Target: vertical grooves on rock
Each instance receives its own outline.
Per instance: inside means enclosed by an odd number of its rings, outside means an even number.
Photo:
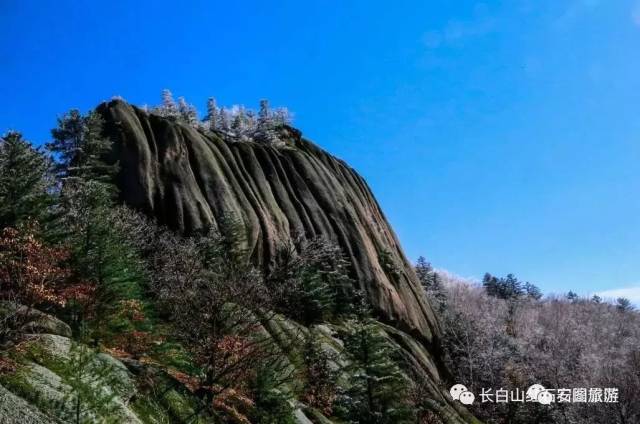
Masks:
[[[123,167],[120,180],[124,201],[157,217],[161,222],[187,232],[209,225],[219,225],[222,218],[229,215],[242,219],[247,229],[247,242],[257,262],[267,266],[272,262],[279,244],[288,242],[292,237],[311,238],[321,236],[338,242],[351,261],[354,275],[360,288],[365,289],[382,319],[430,343],[438,332],[433,315],[420,290],[415,275],[386,219],[365,181],[345,163],[328,154],[311,143],[296,136],[291,144],[278,148],[250,142],[234,143],[214,135],[206,135],[183,124],[135,109],[121,101],[113,101],[99,107],[115,140]],[[400,269],[398,278],[388,275],[380,264],[379,252],[388,250]]]

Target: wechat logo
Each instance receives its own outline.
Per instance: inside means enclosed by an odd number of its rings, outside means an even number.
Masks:
[[[551,393],[540,384],[534,384],[528,388],[526,393],[527,401],[533,402],[537,402],[543,405],[549,405],[555,401],[554,395]]]
[[[450,394],[454,400],[459,400],[462,404],[469,405],[473,404],[475,398],[474,394],[469,391],[464,385],[460,384],[456,384],[450,388]]]

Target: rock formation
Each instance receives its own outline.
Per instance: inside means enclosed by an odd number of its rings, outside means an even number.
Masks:
[[[208,226],[217,226],[230,216],[244,223],[247,247],[256,263],[267,267],[274,261],[279,246],[289,240],[323,237],[338,243],[352,263],[354,279],[368,297],[379,319],[398,331],[393,336],[410,354],[431,384],[434,400],[453,422],[460,422],[467,413],[450,402],[439,386],[442,372],[446,372],[440,365],[438,324],[418,282],[412,267],[404,255],[398,240],[366,183],[361,176],[344,162],[332,156],[301,136],[300,131],[284,126],[280,134],[284,143],[278,146],[254,142],[235,142],[225,134],[196,129],[182,122],[154,115],[119,100],[114,100],[97,107],[105,120],[105,129],[114,142],[114,155],[120,166],[118,181],[123,202],[157,218],[162,223],[186,233]]]

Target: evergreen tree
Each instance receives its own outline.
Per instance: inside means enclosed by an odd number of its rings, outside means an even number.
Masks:
[[[520,297],[523,293],[522,285],[520,281],[512,274],[508,274],[502,282],[503,292],[502,297],[506,299],[512,298],[516,298]]]
[[[196,127],[198,123],[198,119],[197,112],[196,108],[192,105],[187,103],[184,97],[180,97],[178,105],[178,113],[181,119],[186,123],[192,126]]]
[[[235,115],[232,123],[231,128],[235,135],[241,140],[246,138],[246,133],[247,129],[245,112],[244,107],[239,107]]]
[[[498,278],[488,273],[486,273],[483,279],[483,285],[488,295],[502,299],[508,300],[509,299],[516,299],[522,296],[525,292],[520,281],[512,274],[508,274],[505,278]]]
[[[49,192],[53,182],[50,173],[50,161],[41,151],[34,149],[28,141],[24,140],[19,132],[11,131],[0,137],[0,229],[10,226],[15,227],[28,220],[35,220],[44,226],[52,216],[50,209],[52,202],[52,197]]]
[[[526,282],[523,286],[524,291],[527,296],[528,297],[535,300],[540,300],[542,297],[542,293],[538,287],[532,283]]]
[[[268,100],[262,99],[260,102],[260,108],[258,114],[257,125],[254,137],[257,141],[268,143],[278,142],[278,137],[274,129],[274,122],[271,110],[270,111]]]
[[[415,268],[416,274],[431,304],[438,312],[442,312],[446,306],[446,294],[441,282],[441,279],[428,261],[424,257],[420,256],[417,261]]]
[[[249,417],[252,423],[259,424],[294,424],[298,421],[294,418],[293,412],[294,412],[284,387],[279,383],[277,372],[273,369],[267,366],[260,366],[256,373],[256,377],[251,381],[250,386],[251,397],[255,404],[252,412]]]
[[[277,265],[268,278],[268,284],[275,294],[276,304],[280,312],[307,325],[328,321],[336,317],[352,313],[352,301],[354,297],[353,287],[354,283],[349,276],[350,263],[344,258],[340,247],[324,239],[318,239],[302,243],[298,253],[293,245],[289,245],[280,250]]]
[[[285,107],[278,107],[273,113],[273,120],[275,125],[291,125],[293,119],[290,111]]]
[[[105,159],[111,147],[111,141],[103,136],[103,119],[94,111],[83,117],[77,110],[72,110],[59,119],[57,128],[52,130],[54,140],[47,146],[57,157],[57,169],[62,181],[60,204],[62,226],[67,232],[65,241],[72,253],[72,263],[79,276],[95,287],[95,303],[91,328],[93,340],[97,344],[105,333],[112,330],[112,319],[120,301],[138,297],[141,275],[139,262],[134,249],[127,244],[127,235],[121,231],[122,222],[114,203],[115,187],[113,183],[113,175],[117,169],[117,165],[109,165]]]
[[[396,362],[397,353],[394,349],[376,321],[368,316],[367,306],[361,306],[356,318],[348,323],[349,329],[344,341],[345,345],[345,350],[351,362],[344,370],[348,380],[348,388],[340,400],[338,415],[349,422],[365,424],[391,424],[412,422],[412,411],[408,405],[407,379]]]
[[[258,116],[258,122],[259,126],[264,127],[270,127],[272,119],[268,100],[265,99],[260,100],[260,104]]]
[[[173,98],[173,95],[169,89],[162,89],[162,104],[160,110],[162,116],[178,116],[178,109],[176,104]]]
[[[485,273],[484,278],[483,276],[482,284],[487,294],[491,296],[497,297],[496,294],[498,291],[498,281],[497,277],[492,276],[490,273]]]
[[[214,130],[219,129],[219,117],[220,113],[218,107],[217,107],[215,98],[209,97],[207,104],[207,120],[209,123],[209,129],[213,131]]]
[[[566,296],[567,300],[571,301],[572,302],[576,302],[579,298],[578,294],[572,291],[569,291]]]
[[[65,188],[63,199],[64,216],[63,221],[68,231],[67,242],[72,250],[74,267],[81,277],[95,286],[95,302],[91,327],[91,336],[96,344],[110,332],[117,331],[118,322],[113,321],[121,301],[140,298],[140,283],[143,278],[141,263],[133,246],[129,244],[127,236],[122,229],[122,219],[119,213],[120,209],[114,208],[110,187],[97,181],[88,181],[81,184],[74,184]]]
[[[429,283],[431,274],[433,272],[433,268],[429,262],[421,255],[417,260],[415,268],[416,275],[417,275],[419,280],[422,284],[426,291],[429,287],[428,288]]]
[[[120,380],[123,371],[117,370],[110,364],[99,359],[93,351],[84,344],[74,342],[71,346],[68,359],[56,363],[53,367],[63,382],[70,390],[65,396],[64,402],[58,415],[62,415],[66,422],[76,424],[88,424],[97,422],[117,424],[123,417],[115,416],[116,406],[114,401],[117,396],[117,390],[122,384]]]
[[[621,297],[616,300],[616,307],[619,311],[624,312],[632,311],[634,308],[630,300],[626,298]]]
[[[104,120],[95,110],[84,116],[76,109],[73,109],[58,119],[58,126],[52,130],[53,140],[47,146],[57,160],[56,169],[59,177],[63,180],[74,179],[110,182],[117,169],[117,165],[108,165],[105,159],[112,147],[112,141],[103,135]]]
[[[220,116],[219,129],[225,132],[229,132],[231,129],[231,118],[228,110],[224,108],[223,107],[220,111]]]
[[[255,132],[257,125],[257,120],[255,112],[253,110],[249,109],[250,110],[246,110],[245,114],[246,118],[247,131],[253,133]]]

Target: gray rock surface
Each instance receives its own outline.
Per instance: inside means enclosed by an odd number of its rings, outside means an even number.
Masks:
[[[25,322],[22,326],[21,333],[29,333],[52,334],[67,337],[71,337],[72,331],[68,324],[53,316],[35,309],[30,309],[25,306],[16,304],[12,302],[0,301],[0,320],[9,315],[13,316],[17,314],[25,316],[24,321],[21,318],[20,322]]]
[[[266,266],[273,262],[279,244],[291,239],[323,237],[338,242],[353,264],[353,273],[359,285],[368,295],[380,318],[396,327],[421,338],[426,344],[437,344],[438,324],[394,233],[365,181],[349,166],[301,137],[297,130],[287,127],[282,132],[287,144],[280,147],[251,142],[234,143],[222,134],[206,134],[180,122],[150,114],[118,99],[97,107],[106,122],[106,130],[115,141],[115,156],[122,168],[118,180],[123,200],[174,228],[187,232],[207,226],[217,226],[226,216],[240,219],[247,229],[247,244],[256,262]]]
[[[0,424],[56,424],[60,422],[45,415],[36,407],[8,390],[0,384]]]

